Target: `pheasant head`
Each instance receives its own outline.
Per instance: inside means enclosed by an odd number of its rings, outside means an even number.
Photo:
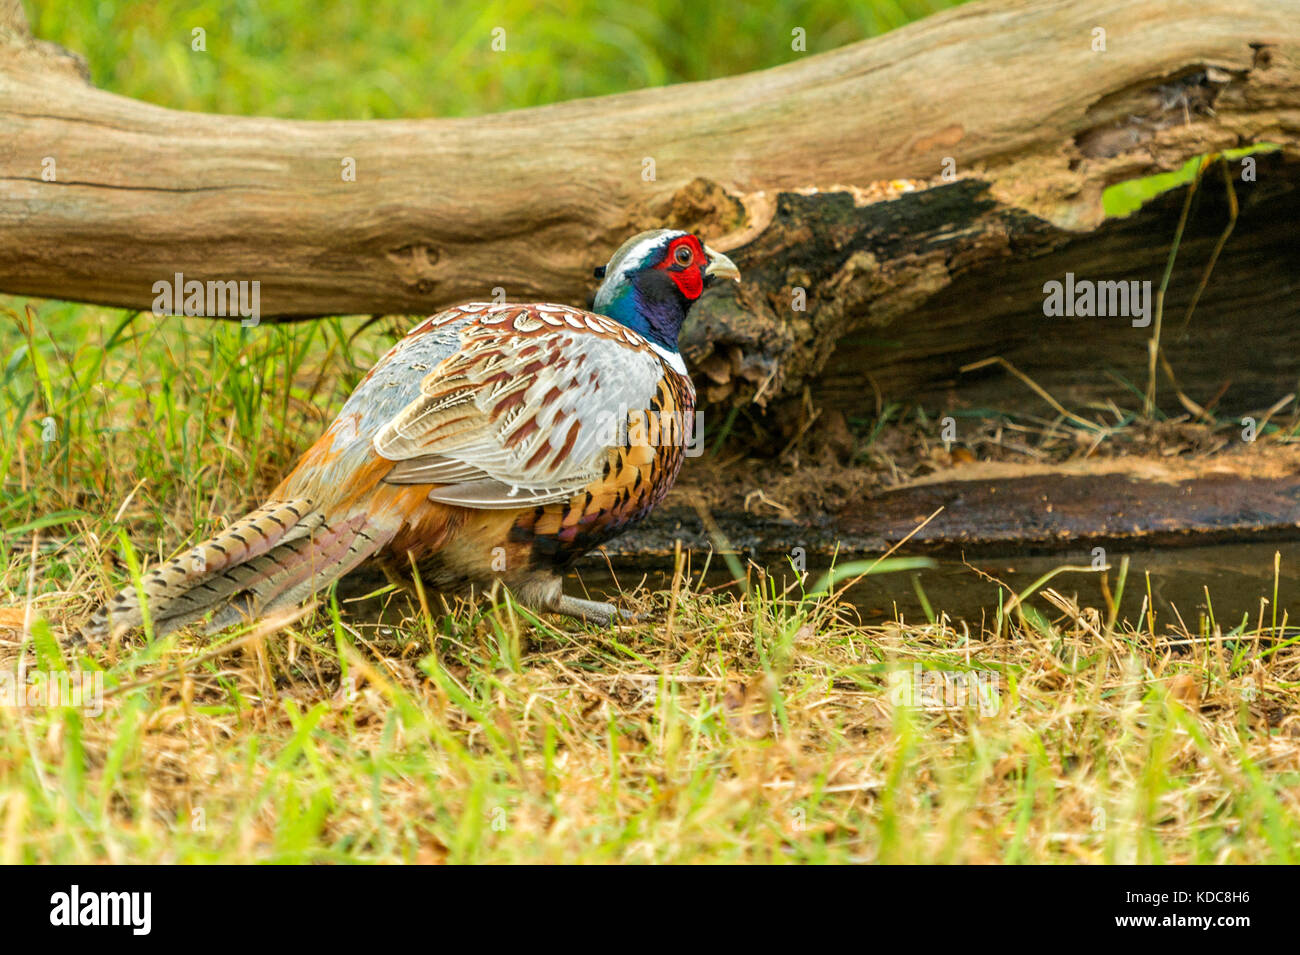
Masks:
[[[739,281],[739,271],[728,257],[707,247],[698,236],[686,232],[662,229],[640,233],[626,241],[614,254],[607,265],[596,269],[596,276],[604,280],[596,294],[593,311],[614,319],[671,354],[676,354],[679,333],[689,308],[712,282],[726,277]]]

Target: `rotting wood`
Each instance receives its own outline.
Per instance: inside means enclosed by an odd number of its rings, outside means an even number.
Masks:
[[[950,481],[902,488],[856,501],[835,513],[804,519],[786,519],[730,510],[711,514],[731,548],[758,558],[802,548],[808,557],[826,558],[838,552],[844,558],[885,552],[941,507],[943,511],[907,542],[906,553],[974,556],[1082,551],[1097,545],[1124,550],[1252,540],[1295,540],[1300,532],[1300,475],[1259,478],[1215,473],[1171,483],[1113,474],[1043,474],[1011,480]],[[640,527],[604,547],[613,558],[669,557],[680,539],[682,548],[700,553],[716,547],[695,509],[678,497],[654,512]]]

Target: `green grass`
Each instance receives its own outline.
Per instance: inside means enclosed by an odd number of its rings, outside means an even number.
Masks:
[[[1158,195],[1193,182],[1198,168],[1204,160],[1205,156],[1197,156],[1188,160],[1176,170],[1113,184],[1103,191],[1103,209],[1107,217],[1123,218],[1137,211],[1143,205]],[[1245,156],[1276,151],[1281,147],[1276,144],[1262,143],[1238,149],[1226,150],[1221,154],[1229,163],[1235,163]]]
[[[792,29],[806,30],[806,53],[826,51],[878,34],[954,4],[949,0],[884,0],[845,2],[786,0],[779,8],[733,0],[702,3],[667,0],[651,3],[568,0],[547,3],[509,2],[416,4],[381,0],[363,5],[209,0],[205,2],[83,3],[25,4],[37,35],[87,56],[96,85],[122,94],[181,109],[313,119],[402,118],[469,115],[732,74],[786,63],[806,54],[792,50]],[[505,51],[492,51],[493,29],[505,29]],[[192,50],[192,30],[205,30],[205,52]]]
[[[107,544],[113,537],[117,512],[136,540],[182,536],[200,539],[221,518],[241,510],[305,446],[301,438],[319,432],[364,371],[396,336],[373,328],[360,342],[347,342],[360,319],[245,328],[234,322],[190,322],[54,302],[34,307],[13,298],[0,304],[0,387],[4,405],[0,428],[7,479],[0,500],[0,525],[6,529],[4,548],[34,523],[56,514],[79,523],[46,527],[46,538],[75,528]],[[44,569],[51,583],[66,583],[69,570],[56,560]],[[10,573],[0,578],[0,587],[16,593],[21,582]]]

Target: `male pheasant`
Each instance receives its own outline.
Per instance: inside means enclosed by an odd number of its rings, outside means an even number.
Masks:
[[[424,582],[442,590],[502,582],[521,603],[535,610],[573,616],[603,626],[620,617],[613,605],[564,595],[560,579],[582,554],[645,518],[675,482],[694,417],[695,392],[676,344],[688,308],[714,279],[740,277],[734,264],[690,233],[657,229],[630,238],[596,274],[604,277],[591,312],[561,305],[472,303],[447,309],[418,325],[375,364],[329,427],[261,507],[186,553],[160,565],[141,581],[156,634],[161,635],[211,615],[208,632],[300,603],[367,560],[408,568],[413,560]],[[94,614],[81,636],[93,639],[143,623],[138,590],[129,585]]]

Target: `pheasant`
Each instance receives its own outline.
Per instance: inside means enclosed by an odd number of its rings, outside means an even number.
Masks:
[[[422,581],[442,590],[489,586],[497,579],[525,606],[606,626],[627,612],[562,593],[561,578],[581,555],[639,522],[659,503],[676,480],[694,419],[695,391],[676,343],[688,309],[710,283],[722,278],[740,279],[736,265],[691,233],[657,229],[631,237],[596,274],[602,281],[591,312],[561,305],[470,303],[450,308],[420,323],[378,361],[345,403],[339,414],[262,506],[186,553],[160,565],[141,580],[156,634],[163,635],[209,616],[208,633],[301,603],[366,561],[395,569],[415,564]],[[140,594],[130,585],[97,610],[80,635],[93,640],[143,624]]]

